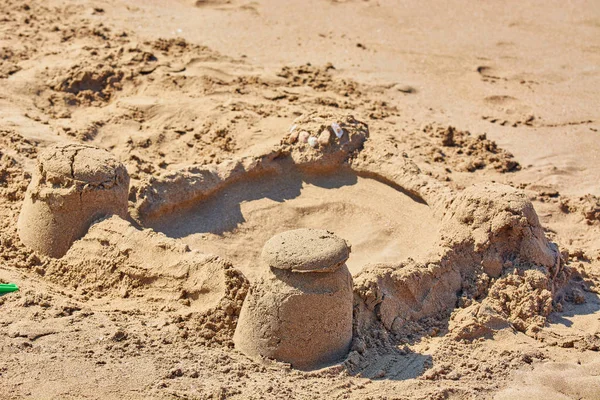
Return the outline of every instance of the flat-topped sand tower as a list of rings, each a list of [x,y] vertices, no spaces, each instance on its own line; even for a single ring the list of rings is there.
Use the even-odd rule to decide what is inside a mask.
[[[344,240],[325,230],[309,229],[299,229],[281,233],[270,239],[263,248],[262,261],[267,275],[252,285],[243,305],[234,337],[235,347],[251,357],[261,356],[289,363],[295,368],[306,370],[318,368],[339,360],[347,353],[352,339],[353,296],[351,275],[345,263],[350,253],[350,248]]]
[[[115,214],[125,218],[127,214],[128,204],[129,176],[124,166],[108,151],[91,146],[76,144],[64,144],[51,147],[40,154],[38,158],[37,167],[27,191],[18,222],[18,232],[23,244],[45,255],[53,257],[62,257],[68,250],[74,241],[82,237],[94,221],[102,217]]]

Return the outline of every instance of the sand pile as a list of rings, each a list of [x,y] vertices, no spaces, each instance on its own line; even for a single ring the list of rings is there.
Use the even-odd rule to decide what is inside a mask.
[[[423,320],[427,326],[431,318],[441,320],[450,315],[457,306],[463,309],[458,312],[449,329],[460,339],[472,339],[512,324],[517,330],[534,332],[544,324],[545,319],[552,310],[552,298],[557,296],[569,273],[556,246],[547,240],[531,203],[522,193],[504,185],[485,185],[472,187],[457,195],[446,210],[437,254],[421,262],[410,261],[392,265],[375,265],[367,268],[356,277],[356,292],[362,305],[374,313],[387,329],[400,335],[410,335],[416,321]]]
[[[116,215],[93,225],[81,240],[76,241],[64,257],[46,267],[45,272],[47,279],[73,288],[86,297],[114,296],[130,300],[125,302],[134,304],[141,300],[156,304],[156,308],[169,307],[172,311],[186,316],[194,326],[198,338],[210,343],[229,344],[247,289],[247,279],[226,261],[216,256],[207,255],[191,250],[187,246],[149,230],[140,230]]]

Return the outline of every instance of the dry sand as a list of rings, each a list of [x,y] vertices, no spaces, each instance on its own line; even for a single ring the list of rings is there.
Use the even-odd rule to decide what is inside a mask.
[[[427,205],[415,202],[405,195],[382,183],[346,172],[327,175],[309,176],[299,174],[261,178],[242,182],[221,192],[218,196],[176,215],[167,215],[149,226],[171,237],[180,238],[190,246],[211,253],[227,256],[248,276],[252,276],[263,244],[275,234],[285,230],[303,227],[322,228],[335,232],[352,243],[353,254],[348,263],[351,272],[358,273],[366,263],[391,261],[427,253],[435,241],[440,224],[433,217]]]
[[[4,0],[0,5],[0,282],[16,282],[22,290],[0,297],[0,397],[8,399],[206,399],[333,398],[374,399],[600,399],[600,163],[600,4],[596,1],[450,2],[332,1],[219,0],[143,1]],[[329,229],[353,247],[347,263],[354,280],[353,342],[344,362],[306,373],[275,361],[250,359],[234,347],[233,336],[244,299],[261,274],[260,252],[273,235],[295,228]],[[130,178],[129,217],[114,215],[98,222],[58,260],[30,250],[18,239],[17,220],[44,148],[79,143],[106,149],[127,168]],[[317,138],[316,149],[303,142],[304,132]],[[345,136],[336,139],[332,121],[342,125]]]

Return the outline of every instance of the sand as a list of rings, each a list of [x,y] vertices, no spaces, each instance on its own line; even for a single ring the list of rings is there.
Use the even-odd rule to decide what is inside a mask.
[[[226,255],[248,276],[252,276],[264,243],[275,234],[288,229],[307,227],[327,229],[337,233],[352,243],[352,256],[347,265],[353,273],[358,273],[367,262],[393,261],[408,255],[417,256],[429,252],[440,227],[426,204],[419,203],[387,186],[372,179],[360,177],[350,173],[311,176],[298,173],[284,177],[271,176],[261,179],[242,182],[220,193],[214,198],[201,203],[188,211],[166,216],[149,225],[168,236],[179,238],[190,246],[211,253]],[[380,201],[390,205],[384,208],[380,207]]]
[[[262,277],[252,283],[243,304],[234,336],[235,349],[251,357],[262,359],[271,359],[290,364],[292,368],[310,371],[323,368],[343,361],[348,353],[353,338],[353,280],[345,263],[350,253],[350,249],[345,241],[327,230],[302,228],[283,232],[274,236],[266,242],[261,255]]]
[[[0,3],[0,280],[17,283],[22,290],[0,297],[0,388],[3,398],[202,399],[332,398],[375,399],[598,399],[598,366],[600,343],[600,200],[598,154],[600,86],[600,8],[596,2],[491,2],[476,5],[464,2],[310,1],[208,1],[7,1]],[[233,337],[248,292],[262,277],[260,254],[265,243],[277,233],[299,228],[327,229],[352,246],[347,265],[353,279],[353,342],[338,362],[321,369],[303,372],[286,363],[247,356],[236,348]],[[92,146],[107,150],[112,165],[123,164],[129,176],[128,207],[100,198],[92,208],[101,212],[85,222],[64,256],[31,249],[19,239],[17,220],[37,181],[38,163],[51,147]],[[93,187],[53,182],[49,190],[94,191]],[[59,203],[54,205],[74,219],[76,207]],[[40,228],[35,221],[25,228],[31,233]],[[311,307],[296,311],[311,319]]]
[[[68,144],[52,146],[38,157],[38,165],[27,191],[17,225],[20,240],[28,247],[46,256],[60,258],[67,252],[75,240],[82,238],[92,224],[98,220],[115,214],[126,218],[128,205],[129,177],[125,167],[106,150],[89,146]]]

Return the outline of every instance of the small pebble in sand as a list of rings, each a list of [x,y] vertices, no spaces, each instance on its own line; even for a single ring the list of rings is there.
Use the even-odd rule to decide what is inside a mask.
[[[326,129],[322,131],[318,138],[318,142],[321,146],[325,146],[329,144],[331,138],[331,134],[329,130],[327,129]]]
[[[318,143],[318,141],[316,137],[311,136],[311,137],[308,138],[308,144],[312,147],[314,148],[317,147]]]
[[[307,143],[310,135],[309,134],[308,132],[304,131],[303,131],[299,133],[299,137],[298,137],[300,142],[303,143]]]
[[[288,136],[287,141],[288,144],[293,144],[297,142],[299,134],[297,131],[294,131]]]
[[[332,128],[338,139],[342,137],[344,132],[342,128],[340,127],[338,123],[335,122],[331,124],[331,126]]]

